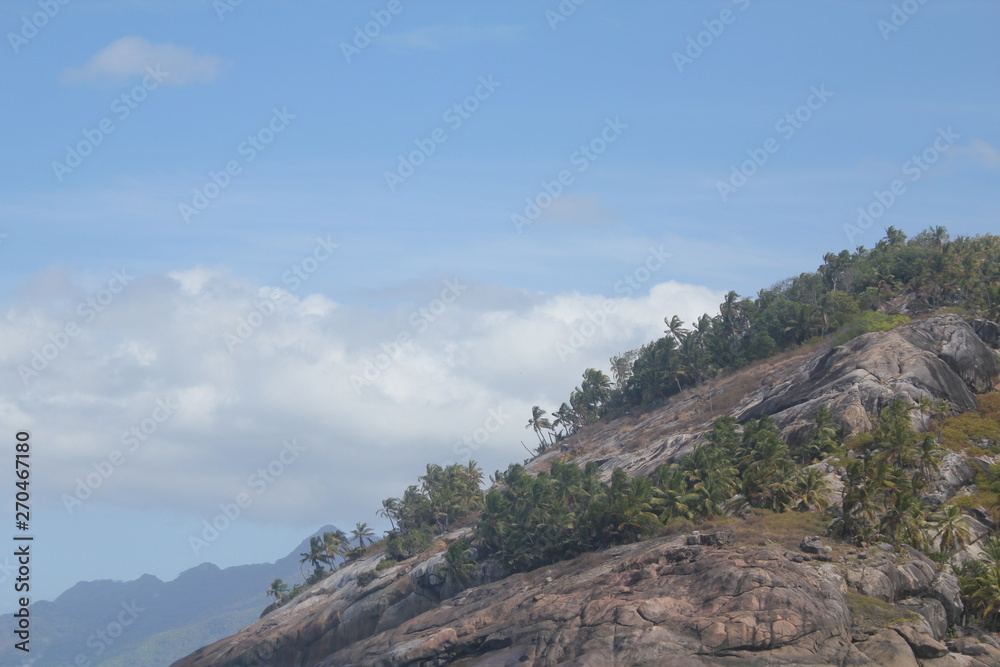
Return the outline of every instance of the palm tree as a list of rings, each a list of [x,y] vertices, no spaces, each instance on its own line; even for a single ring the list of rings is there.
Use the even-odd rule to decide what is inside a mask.
[[[568,437],[574,433],[577,427],[577,422],[578,418],[574,411],[567,403],[563,402],[558,411],[551,414],[556,419],[552,422],[553,428],[563,428],[562,438]]]
[[[941,465],[941,455],[943,448],[932,435],[928,434],[918,443],[916,454],[916,462],[917,472],[914,476],[914,491],[918,493],[922,491],[939,472]]]
[[[971,576],[961,577],[962,592],[969,602],[967,609],[975,610],[984,619],[986,627],[995,628],[1000,620],[1000,538],[994,537],[982,543],[984,551],[984,558],[978,561],[973,561],[976,565]]]
[[[786,334],[790,334],[791,343],[802,343],[811,337],[815,331],[817,310],[812,306],[802,303],[794,303],[790,315],[791,323],[783,329]]]
[[[382,501],[382,509],[376,511],[376,515],[389,519],[393,531],[396,531],[395,519],[399,519],[399,499],[395,498],[389,498]]]
[[[904,492],[895,495],[894,501],[886,507],[879,523],[879,532],[891,543],[906,543],[919,548],[924,543],[923,530],[925,521],[922,509],[918,500],[911,494]]]
[[[289,591],[289,587],[280,578],[276,578],[272,583],[270,588],[266,592],[267,596],[273,596],[278,601],[284,600]]]
[[[931,235],[936,248],[939,252],[943,251],[944,247],[949,241],[949,235],[945,226],[935,226],[930,228]]]
[[[615,387],[620,390],[624,389],[632,374],[632,365],[638,353],[634,350],[621,355],[617,355],[610,358],[611,369],[614,376]]]
[[[933,537],[934,541],[939,541],[940,552],[953,553],[959,551],[968,543],[971,535],[970,529],[964,521],[964,512],[956,505],[950,504],[945,507],[929,522],[938,528]]]
[[[465,585],[473,581],[476,573],[476,565],[471,556],[472,552],[468,538],[462,538],[449,545],[445,555],[445,563],[439,567],[440,574],[450,577],[461,585]]]
[[[830,504],[826,494],[829,488],[827,483],[822,474],[817,468],[807,468],[796,474],[794,498],[797,502],[799,511],[807,511],[811,508],[824,509]]]
[[[367,523],[357,523],[356,528],[351,531],[352,539],[357,541],[360,547],[364,547],[366,538],[370,544],[374,542],[373,538],[375,533],[368,527]]]
[[[300,563],[309,562],[313,567],[316,573],[323,571],[323,564],[327,562],[323,542],[319,536],[314,536],[310,538],[310,548],[309,552],[304,552],[300,553]]]
[[[540,442],[540,448],[543,449],[548,445],[542,437],[542,430],[552,430],[552,425],[547,418],[545,418],[546,411],[542,410],[539,406],[532,406],[532,416],[529,420],[525,428],[532,428],[536,433]]]
[[[328,564],[332,569],[336,559],[339,556],[344,557],[346,548],[349,544],[346,534],[342,531],[338,530],[325,532],[322,536],[321,542],[321,546],[324,562]]]
[[[825,458],[834,452],[839,443],[838,430],[831,411],[824,405],[817,412],[815,416],[815,426],[809,442],[800,448],[795,457],[802,463],[809,464]]]
[[[663,465],[657,470],[654,493],[650,505],[660,511],[659,520],[664,523],[676,517],[688,519],[693,519],[694,515],[691,505],[697,502],[697,495],[689,492],[684,471],[678,465],[668,466]]]
[[[684,323],[676,314],[669,320],[664,317],[664,321],[668,328],[664,331],[674,338],[679,343],[688,334],[688,330],[684,328]]]
[[[479,492],[480,486],[484,478],[482,469],[478,465],[476,461],[471,460],[466,464],[465,473],[469,482],[473,487],[476,492]]]

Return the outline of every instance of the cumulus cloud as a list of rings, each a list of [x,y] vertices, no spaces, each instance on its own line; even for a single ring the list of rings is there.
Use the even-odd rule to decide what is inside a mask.
[[[967,146],[959,146],[954,149],[956,155],[967,157],[977,164],[989,168],[996,168],[1000,167],[1000,151],[981,139],[975,139]]]
[[[588,366],[607,370],[609,357],[662,335],[662,317],[675,313],[688,320],[718,305],[721,293],[702,287],[671,282],[653,285],[646,294],[610,299],[600,295],[511,293],[497,300],[495,289],[451,279],[423,286],[424,297],[386,312],[334,301],[322,294],[297,294],[277,287],[248,284],[222,272],[198,268],[132,279],[124,288],[109,278],[97,289],[71,284],[63,292],[8,306],[0,319],[0,364],[9,381],[0,388],[0,419],[8,430],[28,428],[46,446],[38,450],[37,498],[59,503],[116,453],[123,459],[92,494],[103,503],[210,516],[245,491],[255,500],[245,512],[260,521],[317,526],[336,514],[368,521],[383,497],[397,495],[421,473],[426,463],[462,460],[457,444],[483,431],[490,415],[500,415],[503,426],[473,446],[473,456],[489,473],[525,456],[520,441],[534,437],[523,428],[534,403],[552,411],[566,398]],[[269,467],[282,470],[258,495],[252,477]],[[278,466],[285,444],[294,439],[302,453]]]
[[[131,36],[118,39],[102,49],[81,67],[70,68],[63,73],[63,81],[75,83],[79,82],[95,84],[116,83],[147,74],[148,68],[162,74],[164,83],[172,85],[183,85],[194,82],[211,83],[223,70],[223,61],[219,56],[208,54],[197,54],[193,48],[177,46],[171,43],[154,44],[143,38]]]

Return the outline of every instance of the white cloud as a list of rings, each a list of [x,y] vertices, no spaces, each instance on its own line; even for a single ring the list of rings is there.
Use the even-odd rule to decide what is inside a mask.
[[[496,287],[469,285],[452,304],[437,303],[442,284],[425,285],[426,300],[385,313],[357,305],[339,304],[322,295],[284,295],[272,313],[261,314],[261,295],[272,293],[272,287],[247,285],[213,269],[192,269],[136,279],[88,324],[75,311],[82,287],[73,275],[64,295],[49,294],[28,309],[15,304],[0,314],[0,369],[11,380],[0,387],[0,421],[7,430],[29,428],[47,444],[38,450],[37,498],[57,501],[117,449],[126,459],[93,495],[100,503],[210,515],[247,486],[247,477],[279,456],[283,441],[294,437],[306,450],[246,512],[264,522],[319,524],[338,516],[370,521],[381,500],[413,483],[426,463],[459,459],[453,445],[482,426],[491,410],[500,410],[507,422],[473,456],[489,473],[525,457],[519,441],[530,442],[523,427],[533,403],[552,411],[565,400],[587,366],[607,369],[609,357],[662,336],[663,316],[676,313],[686,320],[716,308],[723,294],[706,288],[673,282],[652,285],[647,295],[609,300],[599,295],[510,293],[497,308]],[[81,329],[26,387],[18,378],[18,366],[27,364],[72,319]],[[241,321],[253,332],[229,352],[226,335],[239,335]],[[573,332],[586,332],[603,311],[606,320],[576,347]],[[368,361],[376,371],[371,383],[356,388]],[[125,433],[142,433],[139,444],[130,451]],[[561,360],[556,345],[577,348]]]
[[[956,155],[967,156],[973,161],[978,164],[990,168],[995,168],[1000,167],[1000,151],[990,145],[986,142],[980,139],[975,139],[967,146],[959,146],[954,149]]]
[[[130,36],[118,39],[102,49],[81,67],[67,69],[62,76],[65,82],[104,83],[116,83],[147,74],[147,67],[162,74],[164,83],[172,85],[183,85],[194,82],[211,83],[220,74],[224,67],[222,59],[216,55],[196,53],[193,48],[177,46],[171,43],[154,44],[143,38]]]

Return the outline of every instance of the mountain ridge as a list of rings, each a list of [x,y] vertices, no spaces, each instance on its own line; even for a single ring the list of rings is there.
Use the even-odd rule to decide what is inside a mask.
[[[308,548],[310,535],[286,556],[272,563],[247,564],[221,568],[207,561],[181,572],[174,579],[164,581],[149,573],[128,581],[107,579],[78,582],[51,601],[37,601],[30,606],[37,639],[32,644],[32,664],[59,665],[83,661],[87,666],[160,667],[205,644],[238,630],[256,619],[268,602],[265,592],[272,580],[280,578],[290,581],[299,576],[299,554]],[[5,637],[0,644],[0,664],[21,664],[22,656]],[[0,623],[10,623],[11,613],[0,617]],[[313,535],[335,528],[326,525]]]

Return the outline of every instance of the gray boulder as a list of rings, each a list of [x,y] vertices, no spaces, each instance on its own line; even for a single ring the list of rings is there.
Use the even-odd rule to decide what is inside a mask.
[[[817,409],[825,406],[838,416],[847,437],[870,430],[873,416],[894,399],[901,398],[914,405],[922,398],[947,401],[960,412],[977,409],[974,392],[988,390],[998,372],[997,357],[961,318],[953,315],[939,315],[899,327],[889,332],[865,334],[837,347],[818,353],[805,360],[797,373],[773,387],[763,387],[750,396],[734,416],[741,421],[766,415],[772,416],[789,439],[795,441],[807,437]]]
[[[979,338],[987,345],[995,350],[1000,348],[1000,326],[995,322],[984,319],[975,319],[972,325],[973,329]]]

